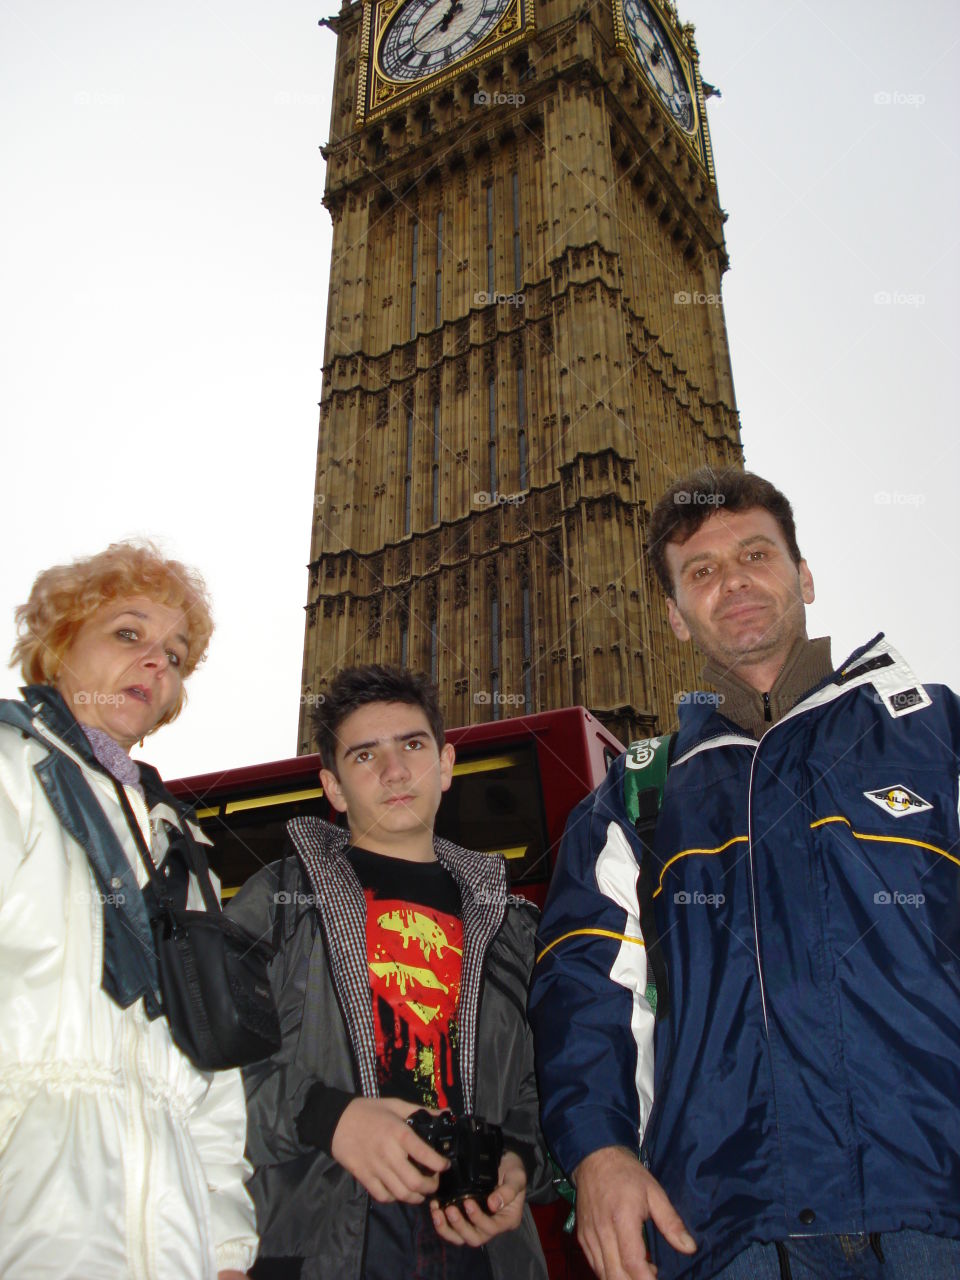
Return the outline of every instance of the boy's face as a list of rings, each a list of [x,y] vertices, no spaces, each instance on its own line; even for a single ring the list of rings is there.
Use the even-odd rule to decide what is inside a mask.
[[[321,784],[334,807],[347,815],[352,843],[373,851],[413,860],[433,860],[433,827],[441,797],[451,784],[454,759],[454,748],[448,744],[439,752],[425,715],[418,706],[393,702],[377,702],[358,708],[340,723],[335,757],[338,775],[327,769],[320,770]]]

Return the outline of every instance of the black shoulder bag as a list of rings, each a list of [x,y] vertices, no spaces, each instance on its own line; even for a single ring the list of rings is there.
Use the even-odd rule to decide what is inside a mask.
[[[188,833],[178,847],[186,854],[187,869],[197,877],[206,910],[189,910],[179,905],[158,870],[122,786],[117,784],[118,797],[147,871],[153,891],[150,915],[164,1009],[175,1044],[200,1070],[214,1070],[244,1066],[271,1056],[282,1046],[279,1020],[268,976],[268,966],[275,950],[269,943],[254,938],[224,915],[211,882],[206,863]]]

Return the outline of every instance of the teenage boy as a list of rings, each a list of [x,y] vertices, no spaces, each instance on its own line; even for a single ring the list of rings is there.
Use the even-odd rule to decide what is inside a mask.
[[[524,1009],[535,948],[536,911],[508,904],[504,859],[465,850],[433,835],[441,795],[451,784],[455,750],[446,742],[436,689],[422,674],[381,666],[361,666],[336,675],[313,720],[324,791],[347,829],[310,817],[288,822],[292,855],[258,873],[233,900],[231,916],[278,947],[271,974],[284,1034],[279,1054],[245,1072],[249,1115],[248,1156],[257,1169],[251,1182],[261,1233],[261,1258],[252,1274],[259,1278],[378,1280],[545,1280],[547,1270],[525,1195],[549,1182],[539,1129],[532,1040]],[[442,1210],[437,1203],[438,1174],[448,1165],[405,1121],[423,1107],[474,1115],[502,1127],[505,1147],[497,1186],[483,1206],[471,1198]]]

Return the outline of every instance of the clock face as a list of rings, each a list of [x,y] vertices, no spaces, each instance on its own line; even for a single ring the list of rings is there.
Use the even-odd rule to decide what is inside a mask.
[[[682,67],[671,42],[646,0],[622,0],[623,19],[632,46],[648,79],[681,129],[692,136],[696,131],[696,121],[691,94]]]
[[[383,75],[394,81],[410,82],[434,75],[463,58],[488,35],[511,6],[513,0],[405,0],[388,24],[379,47],[379,67]]]

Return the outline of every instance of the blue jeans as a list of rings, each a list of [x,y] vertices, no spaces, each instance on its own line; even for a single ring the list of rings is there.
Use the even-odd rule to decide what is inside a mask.
[[[778,1246],[774,1244],[752,1244],[715,1276],[713,1280],[810,1280],[960,1280],[960,1240],[944,1238],[910,1230],[868,1235],[830,1235],[788,1238]],[[780,1264],[785,1253],[785,1265]]]

